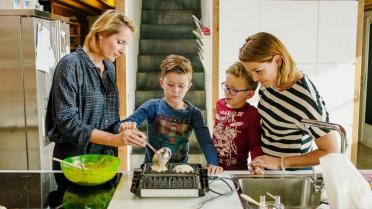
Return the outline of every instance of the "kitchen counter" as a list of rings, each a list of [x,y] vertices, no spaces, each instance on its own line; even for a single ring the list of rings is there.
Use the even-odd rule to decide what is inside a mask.
[[[207,192],[205,196],[199,197],[165,198],[161,197],[153,198],[148,197],[142,198],[137,197],[132,193],[130,192],[130,188],[132,180],[132,175],[130,172],[129,175],[123,175],[121,180],[118,185],[113,197],[109,205],[108,209],[131,208],[142,209],[161,209],[172,208],[189,209],[193,209],[202,208],[200,207],[205,201],[203,208],[207,209],[210,208],[216,209],[237,208],[242,208],[242,206],[239,198],[237,192],[233,192],[227,196],[223,196],[216,198],[218,195],[212,192]],[[208,186],[215,191],[222,193],[229,192],[230,190],[228,186],[224,182],[220,181],[215,181]],[[231,172],[225,172],[219,176],[230,177]],[[233,182],[229,182],[232,187],[234,188]],[[249,172],[242,171],[238,173],[247,173]]]
[[[114,193],[111,200],[108,204],[108,209],[136,208],[156,209],[178,208],[185,209],[197,209],[204,203],[203,208],[207,209],[211,208],[215,209],[238,208],[243,208],[240,199],[236,190],[227,196],[220,196],[210,191],[204,196],[200,197],[180,198],[148,198],[150,197],[142,198],[136,197],[130,190],[132,179],[132,172],[123,172],[107,184],[116,186],[115,193],[111,188],[101,187],[94,187],[98,192],[93,191],[93,188],[86,187],[90,191],[81,191],[69,190],[70,194],[78,194],[82,192],[85,194],[81,198],[95,198],[102,197],[101,193]],[[46,200],[51,200],[51,195],[56,188],[53,183],[55,174],[58,173],[62,174],[61,171],[12,171],[8,171],[0,170],[0,185],[5,186],[0,193],[0,205],[8,205],[17,202],[16,206],[8,208],[46,208]],[[229,187],[224,182],[216,180],[209,184],[209,188],[220,193],[225,193],[230,191]],[[265,174],[281,175],[312,174],[312,171],[307,171],[297,172],[293,171],[289,172],[276,171],[272,171]],[[249,172],[245,171],[224,172],[220,177],[230,177],[232,174],[239,175],[249,176]],[[362,175],[371,183],[372,175],[372,170],[361,170]],[[55,204],[60,206],[62,200],[60,199]],[[2,201],[1,194],[6,196]],[[233,183],[228,181],[233,188]]]
[[[202,203],[205,202],[203,208],[223,209],[230,208],[234,209],[237,208],[243,208],[239,197],[237,192],[235,191],[230,195],[217,197],[218,195],[212,192],[207,192],[205,196],[201,197],[193,198],[148,198],[150,197],[142,198],[137,197],[132,193],[130,192],[130,188],[132,180],[132,175],[130,172],[129,175],[123,175],[121,180],[118,185],[113,197],[109,205],[108,209],[118,209],[124,206],[129,208],[158,209],[174,208],[175,207],[185,209],[195,209],[199,208]],[[229,192],[230,190],[224,182],[220,181],[215,181],[209,185],[210,189],[214,190],[221,193]],[[311,174],[311,171],[293,171],[289,172],[275,171],[267,172],[267,174],[279,175],[288,174]],[[221,177],[226,177],[230,178],[230,175],[234,174],[238,174],[249,175],[249,171],[226,171],[219,176]],[[234,188],[233,183],[229,181],[230,185]]]
[[[132,193],[130,191],[132,180],[132,172],[124,174],[120,181],[109,205],[108,209],[132,208],[145,209],[165,209],[169,208],[194,209],[200,208],[204,201],[203,209],[220,209],[233,208],[231,209],[239,208],[243,208],[240,198],[235,190],[231,195],[216,197],[219,196],[212,192],[207,192],[205,196],[194,198],[176,198],[172,197],[168,198],[141,198],[137,197]],[[281,171],[266,171],[265,175],[313,175],[312,170],[308,171],[289,171],[285,172]],[[210,189],[223,193],[230,191],[226,184],[221,181],[216,181],[209,185]],[[229,177],[233,174],[237,174],[246,176],[250,175],[248,171],[227,171],[220,175],[222,177]],[[365,175],[372,173],[371,170],[365,170],[360,172]],[[233,187],[232,182],[230,182]]]

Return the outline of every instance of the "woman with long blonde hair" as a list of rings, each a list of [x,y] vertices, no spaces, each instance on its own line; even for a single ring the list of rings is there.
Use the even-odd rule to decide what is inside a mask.
[[[83,47],[79,47],[76,51],[67,55],[60,60],[56,67],[54,75],[48,103],[46,121],[47,134],[50,140],[55,143],[53,157],[64,159],[68,157],[89,153],[102,154],[117,155],[117,148],[124,145],[145,146],[145,142],[146,136],[140,131],[133,129],[124,130],[119,133],[121,122],[119,116],[119,100],[118,89],[116,85],[116,74],[115,67],[113,63],[117,57],[124,55],[127,45],[131,40],[135,31],[134,23],[128,18],[115,10],[108,10],[101,15],[92,25],[90,30],[85,40]],[[53,163],[53,170],[60,170],[60,163]]]

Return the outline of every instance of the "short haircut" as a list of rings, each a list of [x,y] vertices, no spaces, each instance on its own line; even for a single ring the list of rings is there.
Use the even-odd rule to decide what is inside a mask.
[[[122,14],[116,10],[111,10],[106,11],[100,16],[94,22],[91,27],[89,32],[86,37],[84,42],[84,46],[88,48],[91,51],[96,53],[99,52],[98,47],[98,36],[99,34],[103,34],[107,36],[110,36],[119,33],[120,28],[123,26],[128,26],[133,33],[135,33],[136,29],[134,22],[129,18]]]
[[[167,73],[171,72],[175,72],[178,74],[186,74],[191,82],[192,76],[192,71],[193,73],[191,62],[186,58],[182,56],[171,54],[173,55],[169,55],[161,62],[160,66],[161,70],[161,78],[164,78]]]
[[[258,84],[259,83],[253,80],[250,72],[245,69],[244,65],[240,62],[235,62],[234,64],[229,67],[226,71],[227,74],[234,75],[234,76],[243,78],[246,82],[246,85],[247,89],[254,90],[257,88]]]

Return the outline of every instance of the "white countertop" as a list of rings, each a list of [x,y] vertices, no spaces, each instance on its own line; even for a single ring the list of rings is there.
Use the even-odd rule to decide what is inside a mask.
[[[192,197],[176,198],[172,197],[166,198],[148,198],[150,197],[141,198],[135,197],[135,195],[130,192],[130,188],[132,180],[132,172],[128,173],[124,173],[121,180],[118,185],[113,197],[109,205],[108,209],[120,209],[124,208],[147,209],[165,209],[169,208],[186,209],[194,209],[201,208],[200,205],[205,201],[206,201],[203,207],[205,209],[228,209],[243,208],[239,199],[237,192],[233,192],[230,196],[222,196],[215,198],[217,195],[211,192],[207,192],[205,196],[201,197]],[[221,181],[215,181],[208,186],[214,190],[221,193],[229,192],[230,190],[226,184]],[[229,177],[231,173],[229,172],[224,172],[221,176]],[[243,171],[241,173],[248,173]],[[211,199],[210,201],[207,200]]]
[[[243,208],[238,195],[235,190],[231,195],[217,197],[218,195],[212,192],[207,192],[205,196],[201,197],[181,198],[176,198],[172,197],[166,198],[151,198],[147,197],[143,198],[136,197],[133,193],[130,192],[130,188],[132,181],[132,172],[124,173],[123,174],[112,199],[109,205],[108,209],[134,208],[139,209],[168,209],[166,208],[195,209],[200,208],[200,205],[205,202],[203,209],[228,209]],[[225,193],[230,191],[227,185],[221,181],[215,181],[209,184],[209,188],[220,193]],[[311,174],[311,171],[293,171],[289,172],[277,171],[270,171],[265,173],[265,175],[302,174]],[[230,177],[231,174],[240,174],[249,175],[249,171],[226,171],[219,176],[222,177]],[[228,181],[234,189],[233,182]]]

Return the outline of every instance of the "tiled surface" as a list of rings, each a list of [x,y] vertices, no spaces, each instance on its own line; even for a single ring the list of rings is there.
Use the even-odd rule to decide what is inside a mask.
[[[372,169],[372,149],[369,148],[360,143],[358,145],[357,168],[360,169]]]

